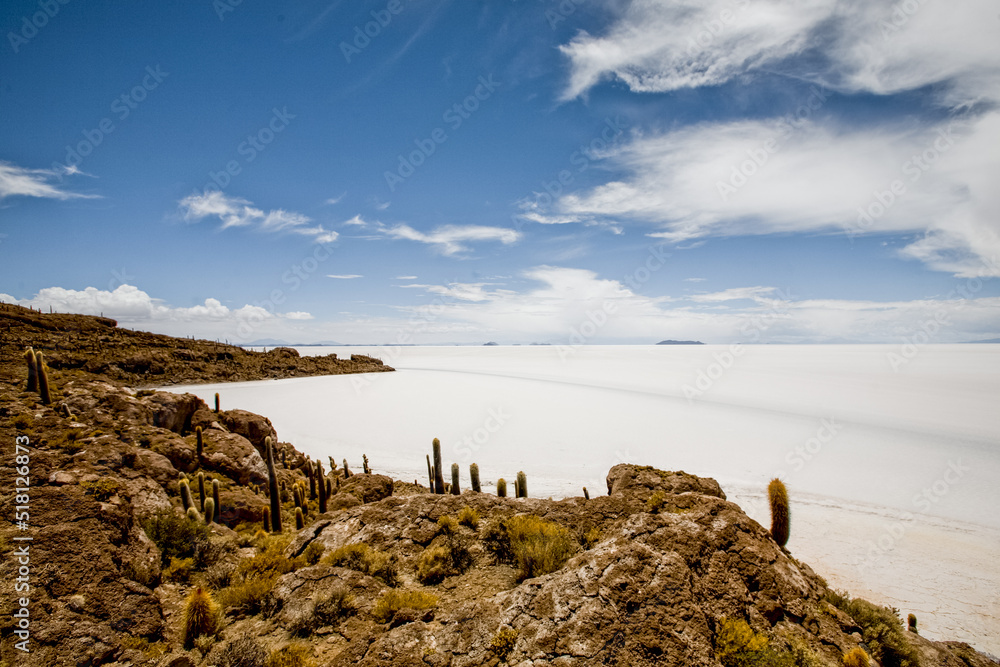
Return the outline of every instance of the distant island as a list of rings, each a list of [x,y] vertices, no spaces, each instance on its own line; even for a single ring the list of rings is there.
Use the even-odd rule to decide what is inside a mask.
[[[687,341],[667,340],[663,340],[655,344],[658,345],[704,345],[704,343],[700,341]]]

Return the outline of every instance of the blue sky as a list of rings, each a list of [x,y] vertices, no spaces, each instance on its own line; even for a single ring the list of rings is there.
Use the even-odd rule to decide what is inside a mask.
[[[245,3],[221,0],[168,5],[37,1],[3,3],[0,54],[0,299],[38,307],[108,315],[133,328],[243,342],[266,338],[353,343],[535,342],[648,343],[667,338],[728,342],[900,342],[924,332],[935,343],[1000,337],[1000,193],[1000,55],[995,46],[1000,20],[992,3],[861,2],[544,0]]]

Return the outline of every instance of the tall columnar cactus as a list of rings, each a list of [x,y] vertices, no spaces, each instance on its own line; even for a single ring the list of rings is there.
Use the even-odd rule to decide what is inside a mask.
[[[771,515],[771,533],[774,540],[779,546],[784,547],[790,537],[790,515],[788,495],[786,487],[780,479],[774,477],[768,485],[768,493]]]
[[[208,498],[205,502],[204,520],[206,524],[212,524],[215,518],[215,513],[216,507],[213,498]]]
[[[333,490],[331,480],[327,477],[325,481],[326,494],[328,500],[333,494]],[[339,487],[339,478],[337,478],[338,482],[338,489]]]
[[[269,509],[264,506],[262,518],[263,528],[264,532],[270,532],[271,526]]]
[[[215,635],[219,628],[219,608],[208,591],[198,586],[186,600],[184,611],[184,631],[183,635],[184,647],[188,649],[192,648],[196,639],[201,636],[208,635]]]
[[[434,493],[441,494],[445,493],[444,485],[443,468],[440,442],[438,438],[434,438],[432,443],[433,453],[433,461],[435,478]]]
[[[528,498],[527,489],[526,476],[524,472],[520,471],[517,475],[517,497],[522,498]]]
[[[38,379],[36,358],[34,350],[30,347],[25,352],[24,356],[26,361],[28,374],[26,391],[31,392],[38,392]]]
[[[590,498],[589,493],[587,487],[583,487],[583,491],[585,499],[585,500],[589,500]]]
[[[307,465],[308,478],[309,482],[309,499],[312,500],[317,499],[318,496],[316,484],[316,473],[314,464],[310,461]]]
[[[182,479],[179,483],[179,489],[183,510],[186,512],[193,507],[190,488],[186,479]]]
[[[507,484],[504,478],[499,478],[497,482],[497,493],[498,497],[507,497]]]
[[[40,351],[36,353],[36,366],[38,382],[38,392],[42,403],[46,405],[51,404],[51,398],[47,366],[45,362],[43,353]]]
[[[269,479],[269,486],[270,510],[272,526],[272,532],[278,533],[282,533],[281,516],[281,509],[277,478],[274,463],[274,452],[271,437],[265,437],[266,461]]]
[[[319,508],[321,514],[327,512],[328,488],[328,480],[325,475],[321,462],[316,461]]]
[[[451,467],[451,478],[452,480],[450,489],[452,495],[459,495],[461,494],[459,482],[459,477],[460,469],[458,463],[453,463]]]
[[[301,503],[300,490],[298,484],[293,487],[293,503],[296,508],[300,507]]]
[[[475,463],[471,463],[470,468],[471,486],[473,491],[477,493],[481,492],[480,480],[479,473],[479,466]]]
[[[220,397],[219,393],[215,393],[214,398],[214,410],[216,413],[220,412]]]
[[[427,466],[428,472],[429,485],[429,489],[433,494],[435,487],[434,474],[434,470],[430,459],[430,455],[426,455]]]
[[[295,516],[296,530],[302,530],[304,527],[304,515],[301,507],[297,507],[295,511]]]
[[[363,454],[363,470],[365,474],[371,474],[371,471],[369,465],[368,458],[366,454]]]
[[[196,441],[196,448],[197,460],[200,466],[203,456],[204,445],[202,427],[197,425],[195,429]]]
[[[282,463],[282,467],[287,470],[288,469],[287,458],[287,453],[285,449],[282,449],[281,456]]]
[[[204,472],[200,471],[197,476],[199,493],[200,498],[199,503],[199,508],[201,512],[204,512],[205,505],[205,501],[207,497],[206,493],[205,478]]]
[[[221,515],[220,488],[219,483],[217,479],[212,479],[212,498],[214,501],[214,514],[213,519],[216,523],[220,522]]]

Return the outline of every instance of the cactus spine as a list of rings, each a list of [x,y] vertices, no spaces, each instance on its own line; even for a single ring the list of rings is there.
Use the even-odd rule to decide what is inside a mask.
[[[30,347],[25,352],[24,356],[27,364],[28,375],[26,391],[31,392],[38,392],[38,379],[36,358],[34,350]]]
[[[48,376],[47,366],[45,362],[43,353],[40,351],[36,353],[36,365],[38,384],[38,391],[42,403],[46,405],[51,404],[51,399]]]
[[[517,475],[517,497],[522,498],[528,498],[527,489],[526,476],[524,472],[520,471]]]
[[[198,425],[195,429],[196,441],[196,447],[197,459],[199,466],[203,458],[203,450],[204,446],[203,437],[202,427]]]
[[[183,508],[185,512],[192,508],[192,501],[190,488],[186,479],[182,479],[179,484],[179,490]]]
[[[295,516],[296,530],[302,530],[304,527],[304,517],[303,512],[301,507],[297,507],[295,511]]]
[[[773,478],[768,486],[768,494],[772,521],[771,530],[772,537],[779,546],[784,547],[790,537],[790,517],[788,496],[786,486],[777,478]]]
[[[451,495],[460,495],[461,493],[459,483],[459,473],[460,471],[458,463],[453,463],[451,469]]]
[[[479,475],[479,469],[478,464],[474,463],[470,465],[470,469],[471,485],[473,491],[477,493],[481,492],[480,480]]]
[[[214,479],[212,481],[212,498],[214,501],[214,512],[213,519],[216,523],[220,523],[221,513],[220,488],[218,480]]]
[[[321,462],[317,461],[316,463],[319,504],[319,511],[321,514],[327,511],[328,490],[327,486],[329,482],[326,478]]]
[[[213,498],[208,498],[205,502],[204,520],[206,524],[212,524],[215,517],[215,510],[216,512],[215,503]]]
[[[363,470],[365,474],[371,474],[371,472],[367,456],[363,453]]]
[[[214,635],[218,630],[219,618],[218,607],[209,592],[199,586],[187,599],[185,606],[184,621],[184,648],[193,648],[195,639],[204,635]]]
[[[270,518],[270,513],[268,508],[264,506],[262,518],[263,528],[264,532],[270,532],[271,525]]]
[[[497,493],[498,497],[507,497],[507,486],[506,482],[504,478],[499,478],[497,484]]]
[[[272,532],[278,533],[282,533],[280,499],[279,495],[278,484],[274,464],[274,452],[271,437],[265,437],[266,461],[269,479],[269,486],[270,510],[272,526]]]
[[[432,444],[433,450],[434,472],[435,476],[434,493],[441,494],[445,494],[441,450],[441,446],[438,438],[434,438]]]
[[[200,500],[199,508],[201,512],[204,512],[206,496],[205,477],[204,472],[199,471],[198,476],[197,475]]]

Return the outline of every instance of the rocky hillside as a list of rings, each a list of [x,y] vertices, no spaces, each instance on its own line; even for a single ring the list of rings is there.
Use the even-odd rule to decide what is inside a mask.
[[[351,472],[329,459],[325,475],[309,477],[316,464],[284,442],[265,417],[237,410],[217,412],[193,396],[129,388],[113,371],[105,376],[82,367],[50,371],[56,397],[47,406],[25,388],[26,373],[4,332],[4,372],[0,386],[0,439],[10,453],[0,478],[1,551],[0,666],[145,665],[161,667],[279,667],[345,665],[552,665],[803,666],[862,664],[979,667],[996,664],[963,644],[933,643],[905,630],[892,611],[834,593],[808,566],[797,561],[727,498],[714,480],[623,464],[609,471],[607,495],[560,500],[498,497],[491,492],[435,495],[419,484],[399,482],[366,469],[359,452],[344,452]],[[276,444],[274,482],[284,530],[279,534],[262,530],[264,510],[270,506],[265,441]],[[50,338],[19,342],[73,356],[61,330]],[[28,595],[28,655],[15,648],[23,640],[19,596]],[[328,481],[331,493],[324,513],[311,488]],[[206,523],[214,481],[218,487],[218,520]],[[28,468],[29,491],[14,493],[21,464]],[[32,536],[27,574],[16,556]],[[13,519],[24,503],[31,514],[23,531]],[[151,351],[183,350],[190,341],[174,341]],[[27,459],[14,460],[15,441],[27,447]],[[11,588],[23,576],[31,589],[14,595]],[[183,375],[204,361],[177,361]],[[189,489],[192,519],[181,508]],[[99,331],[115,328],[88,320]],[[152,353],[136,344],[133,354]]]

